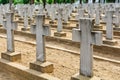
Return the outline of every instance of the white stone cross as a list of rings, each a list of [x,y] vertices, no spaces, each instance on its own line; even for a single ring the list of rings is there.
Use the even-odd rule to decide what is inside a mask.
[[[115,27],[119,27],[120,25],[120,7],[116,7],[116,11],[114,12],[116,12],[116,16]]]
[[[27,29],[28,27],[28,7],[26,5],[24,8],[24,28]]]
[[[44,38],[45,36],[49,36],[51,34],[50,31],[50,27],[48,25],[44,25],[44,21],[43,23],[45,15],[41,14],[37,14],[36,17],[36,24],[32,26],[31,26],[33,34],[36,34],[36,60],[41,62],[45,62],[46,60],[45,46],[45,42]]]
[[[51,17],[53,22],[56,18],[56,9],[53,9],[52,7],[52,12]]]
[[[59,8],[58,11],[58,21],[57,32],[62,32],[63,27],[62,22],[62,13],[63,9],[61,8]]]
[[[28,14],[31,20],[33,17],[34,9],[34,5],[32,4],[33,5],[29,5],[28,8]]]
[[[7,33],[7,51],[10,52],[14,52],[15,51],[14,46],[14,30],[18,29],[17,28],[17,23],[15,22],[13,22],[13,13],[11,12],[7,12],[6,15],[6,19],[5,23],[7,24],[3,25],[6,27]]]
[[[98,6],[95,10],[96,14],[95,19],[95,24],[98,25],[100,24],[100,11]]]
[[[18,13],[23,19],[23,14],[24,16],[23,12],[24,14],[24,8],[23,10],[24,5],[20,4],[19,4],[15,7],[17,7]]]
[[[115,0],[115,3],[119,3],[120,1],[120,0]]]
[[[80,75],[88,76],[89,77],[93,76],[93,45],[102,45],[102,32],[98,31],[93,31],[93,27],[94,27],[93,25],[94,19],[90,18],[83,18],[81,19],[80,20],[80,29],[73,29],[73,31],[72,40],[77,42],[81,42],[80,51]]]
[[[76,19],[79,20],[79,19],[84,17],[84,11],[86,10],[82,9],[78,9],[78,15],[76,15]]]
[[[113,15],[114,11],[112,10],[108,10],[110,11],[106,11],[106,15],[104,19],[105,22],[106,20],[106,39],[111,40],[113,39],[113,24],[116,20],[116,16],[114,19]]]
[[[64,5],[64,8],[62,13],[62,17],[66,23],[67,21],[68,23],[69,12],[68,14],[69,10],[69,5]]]
[[[105,0],[100,0],[100,3],[105,3]]]
[[[3,25],[3,18],[2,7],[0,5],[0,24]]]
[[[93,5],[94,4],[89,4],[88,8],[88,12],[89,18],[94,18],[95,11]]]
[[[88,0],[88,3],[93,3],[93,0]]]

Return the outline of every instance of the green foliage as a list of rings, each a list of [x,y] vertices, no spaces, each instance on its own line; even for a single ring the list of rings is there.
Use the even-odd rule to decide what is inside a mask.
[[[66,3],[71,3],[71,0],[65,0]]]
[[[106,2],[111,3],[115,2],[115,0],[106,0]]]
[[[2,4],[6,4],[9,3],[9,0],[0,0],[1,5]]]
[[[29,2],[29,0],[23,0],[24,5],[25,4],[28,4]]]
[[[23,4],[23,0],[14,0],[14,4]]]
[[[55,1],[53,0],[47,0],[48,5],[49,4],[51,4]]]
[[[35,4],[42,4],[44,2],[41,0],[35,0]]]
[[[30,0],[13,0],[13,3],[16,4],[28,4]],[[65,2],[66,3],[71,3],[71,1],[74,1],[72,0],[56,0],[56,3],[60,4]],[[9,0],[0,0],[0,4],[5,4],[9,3]],[[35,4],[43,4],[43,0],[34,0],[35,2]],[[46,3],[50,4],[54,3],[54,0],[46,0]],[[116,1],[115,0],[106,0],[107,3],[111,3]],[[83,0],[84,3],[87,3],[89,1],[87,0]],[[77,0],[73,0],[75,1],[77,1]],[[94,0],[94,1],[95,1],[96,0]]]

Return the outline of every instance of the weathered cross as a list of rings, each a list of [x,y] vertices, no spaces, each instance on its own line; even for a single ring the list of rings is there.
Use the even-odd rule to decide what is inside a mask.
[[[45,15],[43,14],[37,14],[36,17],[36,24],[32,26],[30,26],[34,28],[34,31],[36,35],[36,61],[34,63],[30,63],[30,69],[32,69],[45,73],[49,73],[53,72],[53,68],[54,70],[53,65],[53,64],[47,61],[46,60],[45,44],[45,36],[51,35],[50,34],[50,27],[48,25],[44,25],[44,19]]]
[[[51,34],[50,29],[50,27],[46,25],[45,27],[43,20],[44,22],[44,17],[46,16],[42,14],[38,14],[37,16],[36,14],[36,24],[30,27],[34,30],[32,30],[35,35],[36,33],[36,60],[41,62],[45,62],[46,60],[45,46],[45,42],[44,38],[45,36],[49,36]]]
[[[6,12],[6,21],[4,21],[5,24],[4,25],[7,31],[7,51],[10,52],[14,52],[15,51],[14,44],[14,30],[18,29],[17,28],[17,23],[15,22],[13,22],[13,13],[12,12],[8,12],[7,14]]]
[[[28,13],[28,7],[26,5],[24,8],[24,29],[26,30],[28,27],[28,16],[27,11]]]
[[[117,18],[113,16],[114,12],[114,10],[110,9],[112,10],[108,10],[107,9],[106,14],[104,18],[102,18],[105,23],[106,21],[106,39],[111,40],[113,39],[113,22],[114,24]]]
[[[17,22],[13,21],[14,19],[13,20],[14,13],[11,11],[10,11],[6,13],[6,21],[3,22],[3,25],[6,30],[7,36],[7,52],[1,53],[1,58],[14,62],[14,61],[21,60],[21,54],[19,52],[15,52],[14,43],[14,30],[17,30],[18,24],[17,26]]]
[[[115,0],[115,3],[119,3],[120,1],[120,0]]]
[[[95,20],[95,24],[98,25],[100,24],[100,11],[98,6],[95,10],[96,14]]]
[[[115,10],[116,14],[116,18],[115,27],[119,27],[120,25],[120,7],[116,7],[116,12]]]
[[[58,21],[57,32],[62,32],[63,27],[62,22],[62,13],[63,9],[61,8],[59,8],[58,11]]]
[[[82,17],[84,17],[84,11],[86,10],[82,9],[78,9],[78,15],[76,17],[77,21],[78,20]]]
[[[105,3],[105,0],[100,0],[100,3]]]
[[[0,6],[0,25],[3,25],[3,17],[2,6]]]
[[[73,31],[72,40],[77,42],[81,42],[80,51],[80,73],[78,74],[90,77],[93,76],[93,45],[102,45],[102,33],[99,31],[93,31],[93,27],[94,27],[93,25],[94,19],[90,18],[84,18],[80,19],[80,29],[73,29]]]

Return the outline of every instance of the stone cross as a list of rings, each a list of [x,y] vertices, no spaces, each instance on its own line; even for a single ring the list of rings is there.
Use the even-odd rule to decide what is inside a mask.
[[[28,14],[31,20],[33,18],[33,14],[34,10],[33,12],[34,6],[35,5],[29,5],[28,10]]]
[[[112,10],[108,10],[107,12],[106,10],[106,15],[104,19],[106,22],[106,39],[111,40],[113,39],[113,22],[114,22],[116,18],[113,17],[113,15],[114,11]]]
[[[28,14],[27,16],[28,11],[28,7],[26,5],[24,8],[24,28],[27,29],[28,27]]]
[[[84,17],[84,9],[78,9],[78,15],[76,17],[77,21],[78,20],[82,17]]]
[[[5,25],[7,32],[7,51],[10,52],[14,52],[15,51],[14,46],[14,30],[18,29],[17,28],[17,23],[15,22],[13,22],[13,13],[11,12],[7,12],[6,15],[6,22],[5,20],[6,25]]]
[[[92,0],[88,0],[88,3],[93,3],[93,1]]]
[[[100,3],[105,3],[105,0],[100,0]]]
[[[96,12],[95,23],[97,25],[101,24],[100,23],[100,11],[98,6],[95,11]]]
[[[64,9],[62,13],[62,17],[66,23],[67,23],[69,15],[68,12],[69,12],[67,4],[65,7],[64,5]]]
[[[102,45],[102,33],[99,31],[93,31],[93,27],[94,27],[93,25],[94,19],[90,18],[83,18],[81,19],[80,20],[80,29],[73,29],[73,31],[72,40],[77,42],[81,42],[80,51],[80,75],[88,76],[89,77],[93,76],[93,45]]]
[[[55,5],[51,5],[50,9],[48,8],[49,17],[50,15],[53,22],[54,21],[56,17],[55,18],[56,14],[56,9]]]
[[[44,13],[44,9],[43,5],[39,5],[38,10],[39,11],[38,14],[43,14]]]
[[[18,13],[21,17],[22,19],[23,17],[24,13],[23,15],[24,10],[23,9],[23,5],[21,4],[19,4],[17,5]]]
[[[62,22],[62,13],[63,9],[61,8],[59,8],[58,13],[58,23],[57,32],[62,32],[63,27]]]
[[[116,7],[116,18],[115,27],[119,27],[120,25],[120,7]]]
[[[3,18],[2,7],[0,5],[0,25],[3,25]]]
[[[30,69],[36,70],[44,73],[49,73],[53,72],[53,68],[54,70],[53,65],[53,64],[49,62],[46,61],[46,57],[45,46],[45,36],[51,35],[50,34],[50,27],[48,25],[44,25],[44,22],[45,14],[37,14],[35,18],[36,22],[37,23],[33,26],[35,31],[36,37],[36,61],[34,63],[30,63]]]
[[[39,15],[36,15],[36,24],[32,26],[31,27],[34,34],[36,34],[36,60],[41,62],[45,62],[46,60],[45,46],[45,42],[44,37],[50,35],[50,27],[46,25],[44,25],[44,21],[43,23],[45,15],[41,14],[37,14]]]
[[[120,1],[120,0],[115,0],[115,3],[119,3]]]
[[[94,18],[95,10],[94,12],[93,4],[89,4],[88,8],[88,12],[89,18]]]

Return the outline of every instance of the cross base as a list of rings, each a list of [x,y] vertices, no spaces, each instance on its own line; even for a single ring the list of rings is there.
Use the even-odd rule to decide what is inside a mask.
[[[43,63],[39,61],[35,61],[37,62],[30,63],[30,69],[31,69],[42,72],[43,73],[52,73],[54,69],[54,68],[53,64],[49,62],[45,62]]]
[[[25,20],[24,19],[20,17],[19,20],[21,21]]]
[[[17,14],[15,14],[15,17],[20,18],[21,16]]]
[[[29,28],[21,28],[22,31],[29,31],[31,29]]]
[[[56,21],[52,21],[52,20],[48,22],[51,24],[57,24],[57,22]]]
[[[4,25],[0,24],[0,28],[1,27]]]
[[[63,22],[63,25],[66,26],[70,26],[70,22]]]
[[[36,34],[36,25],[34,24],[32,24],[30,28],[30,32],[33,34]]]
[[[118,42],[115,40],[103,40],[103,44],[112,45],[113,46],[118,45]]]
[[[102,21],[101,20],[100,24],[106,24],[106,22]]]
[[[120,31],[120,27],[114,27],[113,30]]]
[[[99,30],[103,29],[103,26],[101,25],[94,25],[94,30],[98,30],[101,29]]]
[[[2,58],[7,60],[13,62],[20,60],[21,60],[21,53],[17,52],[5,52],[1,53],[1,56]]]
[[[24,22],[19,20],[17,22],[21,24],[18,24],[23,26]]]
[[[76,74],[71,77],[71,80],[101,80],[101,79],[95,76],[91,77],[87,77],[82,75],[79,75],[79,73]]]
[[[55,31],[54,36],[59,37],[66,37],[66,33],[64,32],[56,32]]]
[[[78,20],[74,19],[70,19],[69,22],[71,23],[75,23],[73,24],[78,23]]]

